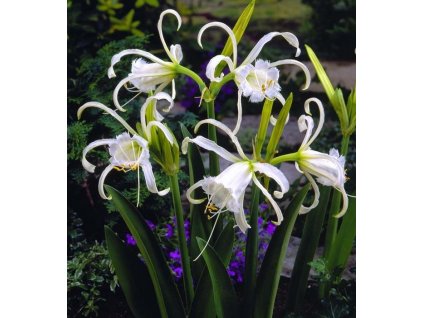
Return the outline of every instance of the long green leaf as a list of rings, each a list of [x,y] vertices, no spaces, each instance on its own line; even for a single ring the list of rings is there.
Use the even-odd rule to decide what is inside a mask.
[[[146,266],[117,236],[109,227],[105,226],[105,237],[109,254],[118,277],[119,283],[122,289],[128,304],[135,317],[158,317],[160,314],[155,295],[153,291],[154,288]]]
[[[127,225],[129,230],[134,237],[141,254],[144,259],[153,284],[161,314],[162,317],[185,317],[185,313],[181,298],[170,270],[160,246],[157,241],[155,236],[144,219],[139,212],[120,192],[113,188],[106,185],[105,187],[107,191],[112,197],[113,203]]]
[[[252,0],[243,11],[237,21],[233,29],[237,43],[240,41],[248,25],[254,10],[255,0]],[[233,53],[233,45],[229,37],[220,55],[229,56]],[[225,65],[224,63],[220,63],[216,69],[216,74],[220,74],[222,71]]]
[[[202,204],[190,204],[191,233],[191,237],[199,237],[206,239],[209,237],[211,230],[210,222],[204,213],[206,202]],[[189,171],[190,186],[201,179],[206,175],[201,155],[196,145],[190,143],[188,144],[187,155]],[[204,261],[201,257],[198,261],[192,263],[192,274],[195,281],[198,281],[201,272],[205,265]],[[190,244],[190,258],[194,259],[200,252],[196,243]],[[192,136],[184,125],[180,122],[181,131],[184,138],[187,137],[192,138]],[[194,196],[197,198],[204,196],[204,193],[199,189],[194,190]]]
[[[286,253],[290,237],[301,205],[311,185],[307,184],[293,199],[284,214],[285,217],[282,223],[276,230],[270,242],[264,259],[261,268],[257,281],[255,296],[254,317],[261,318],[268,317],[272,317],[276,295],[284,260]]]
[[[207,246],[202,255],[205,260],[207,269],[211,279],[215,308],[218,317],[222,318],[231,317],[238,317],[238,302],[237,297],[229,276],[226,270],[226,267],[212,246]],[[206,244],[206,241],[198,237],[196,239],[200,249],[202,250]]]
[[[300,308],[306,292],[310,268],[309,262],[313,260],[319,241],[326,213],[331,191],[331,187],[326,187],[320,186],[320,198],[319,205],[314,210],[307,214],[306,220],[304,226],[300,245],[295,260],[295,262],[288,289],[287,310],[297,310]]]
[[[340,275],[345,268],[354,243],[354,240],[356,232],[356,198],[350,198],[347,212],[342,219],[342,222],[333,248],[332,249],[328,259],[328,267],[330,271],[336,270]]]
[[[273,157],[277,148],[282,135],[284,130],[285,125],[293,100],[293,95],[294,94],[290,93],[278,116],[276,125],[273,129],[266,151],[266,162],[270,161]]]
[[[206,268],[204,268],[199,279],[196,290],[189,317],[193,318],[200,317],[216,317],[214,305],[213,294],[209,292],[212,288],[212,282]],[[233,221],[229,221],[222,231],[213,247],[220,258],[225,267],[227,267],[231,258],[234,239],[234,234]]]

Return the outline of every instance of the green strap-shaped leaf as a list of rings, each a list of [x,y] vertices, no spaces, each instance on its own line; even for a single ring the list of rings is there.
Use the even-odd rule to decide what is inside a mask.
[[[307,184],[294,198],[291,202],[284,214],[284,219],[281,225],[276,229],[270,242],[264,259],[261,268],[257,281],[255,295],[254,317],[261,318],[268,317],[272,317],[276,295],[284,260],[286,253],[290,237],[301,205],[311,185]]]
[[[118,277],[119,283],[122,289],[128,304],[135,317],[158,317],[160,314],[155,295],[153,291],[154,288],[147,269],[146,265],[133,253],[129,247],[125,245],[109,227],[105,226],[105,237],[109,254]]]
[[[118,191],[112,187],[105,185],[107,191],[112,197],[113,203],[125,222],[129,230],[134,237],[141,254],[144,259],[153,284],[160,311],[161,317],[185,317],[185,313],[181,298],[172,275],[169,267],[154,234],[150,229],[148,225],[137,209]]]
[[[238,317],[238,300],[235,291],[225,267],[221,259],[216,252],[211,246],[207,246],[202,255],[206,263],[206,266],[211,279],[212,288],[216,313],[219,318]],[[196,239],[200,249],[202,250],[206,244],[206,241],[198,237]]]
[[[204,213],[206,202],[202,204],[190,204],[191,224],[191,237],[200,237],[207,240],[211,231],[211,222],[209,221]],[[189,171],[190,186],[202,179],[205,175],[205,171],[201,155],[196,145],[190,143],[188,144],[187,155]],[[195,281],[198,281],[201,272],[205,265],[204,261],[201,257],[198,261],[192,263],[192,275]],[[200,252],[197,245],[194,241],[194,244],[190,244],[190,257],[193,261]],[[192,136],[184,125],[180,123],[182,135],[185,139],[187,137],[192,138]],[[200,189],[196,189],[193,194],[197,199],[205,196],[204,192]]]
[[[290,310],[296,310],[300,308],[306,292],[310,268],[309,262],[313,260],[319,241],[326,213],[330,195],[332,188],[324,186],[320,186],[320,194],[319,205],[314,210],[307,214],[306,220],[304,226],[300,245],[295,260],[295,262],[290,281],[288,290],[287,309]]]
[[[240,41],[248,25],[254,10],[255,0],[252,0],[243,11],[236,23],[233,29],[237,43]],[[231,41],[229,37],[220,55],[229,56],[233,53],[233,47]],[[215,74],[220,74],[225,66],[227,64],[220,63],[216,69]]]
[[[216,317],[214,305],[213,294],[209,292],[212,290],[212,283],[210,277],[206,268],[204,268],[198,281],[196,290],[189,317],[193,318],[200,317],[204,318],[207,317]],[[213,246],[225,267],[227,267],[231,258],[234,239],[234,234],[233,221],[231,220],[226,225]]]
[[[290,109],[292,105],[293,99],[293,95],[294,94],[290,93],[278,116],[277,121],[273,129],[266,151],[266,162],[270,161],[273,157],[277,148],[282,135],[284,130],[285,124],[289,114]]]
[[[342,217],[342,222],[333,247],[329,255],[328,260],[328,267],[332,272],[335,268],[340,275],[344,269],[346,265],[353,246],[356,232],[356,198],[350,198],[347,213]]]
[[[331,82],[324,69],[316,55],[312,49],[307,44],[306,46],[305,44],[306,50],[311,61],[314,66],[317,75],[328,97],[331,102],[333,101],[335,91]]]

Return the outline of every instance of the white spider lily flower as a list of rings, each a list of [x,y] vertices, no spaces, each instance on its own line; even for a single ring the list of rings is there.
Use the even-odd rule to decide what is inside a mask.
[[[112,57],[111,61],[111,65],[108,70],[108,77],[112,78],[116,76],[114,69],[114,65],[120,61],[123,56],[130,55],[137,55],[141,57],[132,61],[131,73],[125,78],[120,81],[114,90],[113,95],[113,102],[118,110],[125,111],[123,107],[119,102],[118,95],[121,88],[125,87],[128,91],[138,93],[126,103],[128,103],[142,93],[145,92],[155,91],[155,93],[161,92],[165,87],[172,83],[172,99],[176,97],[175,83],[174,79],[176,75],[175,66],[179,64],[183,57],[181,46],[178,44],[168,47],[164,39],[162,25],[163,19],[166,14],[172,14],[177,18],[178,24],[177,31],[182,26],[182,20],[179,14],[175,10],[169,9],[161,13],[158,23],[158,32],[165,51],[171,61],[165,61],[146,51],[138,49],[130,49],[124,50]],[[142,58],[145,58],[153,63],[149,63]]]
[[[84,149],[83,154],[82,163],[85,169],[93,174],[95,166],[89,162],[86,158],[87,153],[91,150],[99,146],[107,145],[110,156],[109,164],[103,171],[99,178],[98,189],[100,196],[104,199],[110,200],[112,198],[106,195],[104,189],[104,183],[107,176],[113,169],[120,171],[127,172],[136,170],[138,175],[138,185],[137,206],[139,205],[140,177],[140,168],[142,169],[146,183],[147,189],[151,192],[163,196],[167,194],[170,190],[170,188],[159,191],[157,188],[151,164],[149,160],[150,156],[148,148],[148,142],[140,136],[134,135],[132,137],[126,132],[119,135],[114,139],[102,139],[92,142]]]
[[[83,150],[82,163],[83,167],[88,171],[93,173],[96,167],[85,158],[88,152],[97,147],[102,146],[109,146],[110,164],[105,168],[100,177],[98,187],[100,196],[104,199],[111,199],[104,193],[104,182],[106,177],[113,169],[125,172],[137,170],[138,180],[137,206],[139,205],[140,195],[140,168],[142,169],[148,190],[161,196],[165,195],[171,190],[169,188],[159,191],[156,185],[155,179],[150,161],[149,141],[149,136],[151,136],[151,129],[155,126],[163,131],[170,144],[174,144],[174,137],[164,125],[158,121],[151,121],[146,125],[143,126],[143,132],[147,139],[142,137],[120,116],[112,109],[98,102],[88,102],[80,107],[77,112],[78,120],[81,116],[83,111],[88,108],[92,107],[100,109],[113,117],[121,123],[128,132],[125,132],[113,139],[102,139],[92,142]],[[159,99],[169,99],[162,93],[161,95],[150,97],[149,103],[153,98]],[[155,107],[154,110],[159,115]]]
[[[233,50],[232,60],[228,56],[218,55],[212,58],[207,66],[206,75],[212,82],[220,82],[224,76],[223,72],[217,77],[215,76],[216,68],[222,61],[226,62],[231,73],[235,74],[235,82],[241,94],[238,94],[238,112],[239,118],[242,111],[241,106],[241,96],[249,97],[250,102],[256,103],[261,102],[266,98],[274,100],[276,97],[283,105],[286,101],[280,92],[281,88],[278,83],[279,75],[279,71],[276,67],[282,65],[292,64],[301,68],[305,74],[306,78],[306,82],[303,88],[304,91],[309,87],[311,80],[311,76],[307,67],[302,63],[293,59],[286,59],[273,62],[266,61],[259,59],[255,62],[255,65],[252,64],[256,59],[265,45],[267,43],[277,36],[281,36],[292,46],[296,48],[296,58],[301,52],[298,39],[295,35],[289,32],[271,32],[263,36],[258,42],[242,63],[238,67],[237,62],[237,45],[236,38],[232,30],[226,24],[219,22],[211,22],[201,28],[198,35],[198,43],[202,48],[201,37],[205,30],[211,27],[219,27],[225,30],[231,39]],[[276,123],[273,117],[271,123]],[[234,129],[235,135],[238,130]],[[235,127],[239,128],[239,124]]]
[[[234,213],[236,224],[244,234],[250,227],[246,220],[243,205],[244,197],[247,186],[253,181],[269,201],[274,209],[277,217],[275,224],[279,225],[283,221],[283,216],[280,208],[272,196],[259,181],[255,174],[256,172],[261,173],[276,181],[282,191],[274,191],[273,195],[280,200],[290,187],[288,181],[282,172],[275,167],[267,163],[262,163],[251,160],[244,153],[238,140],[231,130],[225,125],[213,119],[206,119],[198,123],[194,129],[195,133],[202,124],[211,124],[224,131],[230,138],[236,147],[239,157],[232,154],[212,141],[204,137],[200,136],[193,138],[185,138],[182,143],[182,152],[187,153],[188,143],[193,143],[204,149],[214,152],[223,158],[233,163],[216,177],[206,177],[193,185],[187,190],[187,197],[190,202],[194,204],[198,204],[207,200],[206,209],[215,216],[227,211],[230,211]],[[208,198],[196,199],[192,197],[193,191],[200,187],[203,189]]]
[[[322,129],[324,120],[324,112],[322,103],[316,98],[309,98],[305,104],[305,110],[307,114],[311,115],[309,106],[312,101],[317,104],[320,113],[318,126],[312,136],[314,122],[311,116],[303,115],[298,119],[298,124],[300,132],[306,131],[304,139],[298,151],[298,155],[299,159],[295,162],[296,167],[298,171],[304,174],[311,184],[315,194],[314,200],[311,206],[307,207],[302,206],[299,213],[306,213],[318,206],[320,193],[316,181],[323,185],[333,187],[342,193],[343,201],[343,207],[336,217],[340,217],[344,215],[348,207],[348,197],[344,187],[346,181],[345,170],[345,158],[339,155],[337,149],[331,149],[328,155],[311,149],[310,145],[316,138]],[[312,176],[317,177],[315,181]]]

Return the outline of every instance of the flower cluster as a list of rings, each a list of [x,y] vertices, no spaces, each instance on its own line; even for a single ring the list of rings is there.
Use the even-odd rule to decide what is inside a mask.
[[[210,22],[200,29],[198,36],[198,44],[202,47],[201,39],[204,31],[211,27],[221,28],[228,34],[232,48],[232,56],[216,55],[207,63],[205,74],[215,89],[208,88],[200,76],[180,64],[183,58],[182,49],[179,44],[168,46],[163,38],[162,25],[164,17],[169,14],[177,18],[179,30],[182,23],[181,17],[175,10],[164,10],[160,16],[158,24],[159,35],[165,51],[170,61],[165,61],[146,51],[138,49],[127,49],[113,56],[108,73],[109,77],[115,77],[114,66],[126,55],[137,55],[127,76],[121,80],[114,90],[113,103],[118,111],[126,111],[119,101],[119,91],[123,88],[134,94],[134,98],[143,93],[149,94],[140,110],[140,122],[134,130],[115,110],[96,102],[85,103],[78,111],[78,118],[87,107],[98,108],[119,121],[127,131],[115,138],[97,140],[86,147],[83,154],[82,164],[90,172],[94,172],[95,166],[86,159],[87,152],[98,146],[108,146],[110,157],[109,164],[101,174],[99,182],[99,193],[102,198],[109,199],[103,188],[106,176],[113,170],[124,172],[136,171],[138,175],[138,189],[140,168],[144,174],[148,190],[162,196],[167,194],[170,189],[157,190],[151,162],[153,160],[162,167],[167,174],[173,175],[179,170],[179,146],[173,134],[163,122],[164,117],[158,110],[158,101],[165,101],[168,106],[161,110],[166,113],[173,107],[176,94],[175,77],[181,74],[186,76],[196,83],[201,96],[209,103],[214,100],[224,84],[232,81],[238,87],[238,100],[237,104],[238,116],[235,128],[231,129],[212,117],[198,122],[194,129],[195,135],[203,124],[221,130],[235,146],[238,154],[234,154],[217,144],[216,140],[198,135],[192,138],[184,138],[181,147],[182,153],[187,153],[189,144],[194,144],[207,151],[212,152],[231,163],[225,170],[214,176],[207,176],[191,185],[186,191],[189,202],[196,205],[206,202],[205,212],[210,212],[213,218],[225,212],[232,212],[238,227],[244,234],[250,227],[244,211],[244,197],[248,186],[252,183],[260,190],[276,215],[275,225],[280,225],[283,220],[283,213],[275,199],[281,199],[288,191],[290,186],[285,174],[276,166],[284,161],[294,161],[297,168],[310,182],[315,193],[314,202],[308,207],[301,207],[300,213],[306,213],[316,207],[319,201],[319,189],[316,182],[326,186],[331,186],[341,192],[343,197],[343,207],[337,216],[341,216],[347,211],[348,199],[344,186],[346,180],[344,168],[345,159],[333,149],[327,154],[314,151],[310,147],[322,128],[324,121],[324,112],[322,103],[316,98],[309,98],[305,104],[305,114],[298,119],[299,132],[305,132],[304,140],[297,152],[265,160],[255,153],[251,157],[245,154],[236,136],[242,124],[242,96],[247,97],[253,104],[269,100],[278,100],[283,106],[286,102],[281,92],[282,88],[279,82],[279,66],[290,64],[298,66],[303,70],[306,80],[303,89],[307,89],[310,83],[310,72],[304,64],[294,59],[287,59],[270,62],[258,58],[263,47],[275,37],[281,37],[295,48],[295,56],[298,57],[301,51],[296,36],[288,32],[270,32],[262,37],[243,61],[238,65],[238,46],[234,32],[222,22]],[[313,101],[318,107],[320,116],[317,128],[314,132],[314,122],[310,112],[310,105]],[[278,188],[271,194],[263,179],[272,179]],[[215,74],[222,62],[226,64],[230,72]],[[193,194],[195,189],[202,189],[206,196],[194,199]],[[173,235],[173,229],[168,227],[166,236],[170,239]],[[172,83],[171,95],[163,91]],[[275,118],[270,118],[270,123],[274,125],[278,123]],[[176,253],[172,257],[177,264]]]

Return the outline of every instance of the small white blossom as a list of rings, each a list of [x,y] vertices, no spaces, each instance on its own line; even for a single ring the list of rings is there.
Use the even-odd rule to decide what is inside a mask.
[[[202,124],[211,124],[224,131],[229,137],[237,149],[239,157],[232,154],[212,141],[202,136],[198,136],[192,139],[186,137],[182,144],[182,152],[186,154],[188,143],[194,143],[207,150],[212,151],[228,161],[233,163],[216,177],[206,177],[193,185],[187,190],[187,197],[190,202],[194,204],[198,204],[205,201],[206,198],[200,199],[193,198],[192,194],[195,189],[201,187],[207,195],[207,208],[213,215],[218,215],[223,212],[230,211],[234,213],[236,224],[244,234],[249,227],[245,217],[243,205],[244,197],[247,186],[253,181],[269,201],[275,211],[277,218],[275,224],[279,225],[283,219],[282,213],[280,208],[272,196],[259,181],[255,174],[261,173],[276,181],[282,191],[274,191],[273,195],[280,200],[289,188],[289,184],[283,173],[278,169],[270,164],[257,162],[249,159],[244,153],[238,140],[229,128],[220,122],[212,119],[206,119],[196,124],[195,133]]]
[[[317,104],[320,114],[319,123],[313,135],[314,122],[311,116],[303,115],[298,119],[298,124],[300,132],[306,131],[304,139],[298,151],[299,156],[299,160],[295,163],[297,170],[304,174],[310,182],[315,193],[314,201],[311,206],[307,207],[302,206],[299,213],[306,213],[318,206],[320,193],[316,181],[323,185],[333,187],[342,193],[343,199],[343,206],[341,210],[336,216],[340,217],[344,215],[348,207],[348,197],[344,187],[346,181],[345,170],[345,158],[339,155],[337,150],[332,148],[328,154],[312,150],[310,147],[311,143],[316,139],[322,128],[324,120],[324,112],[322,103],[317,98],[311,98],[306,101],[305,106],[306,113],[310,114],[309,104],[313,101]],[[315,181],[312,176],[317,177]]]
[[[144,92],[154,91],[156,93],[160,92],[172,82],[172,98],[174,99],[176,94],[174,78],[176,75],[175,66],[179,64],[183,57],[181,46],[178,44],[168,47],[164,39],[162,26],[163,18],[166,14],[172,14],[177,18],[178,24],[178,31],[182,24],[182,20],[179,14],[175,10],[169,9],[161,13],[158,23],[158,32],[164,49],[171,61],[165,61],[146,51],[138,49],[127,49],[113,56],[111,60],[111,65],[108,71],[109,78],[115,78],[114,65],[120,61],[123,56],[130,55],[137,55],[143,57],[134,60],[132,63],[131,72],[128,76],[120,81],[113,92],[113,100],[117,109],[124,111],[123,105],[119,104],[118,95],[120,90],[123,86],[129,91],[137,94],[131,99],[127,103],[140,94]],[[143,59],[144,58],[152,62],[150,63]]]

